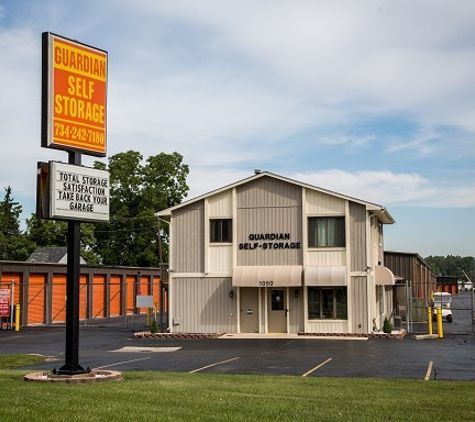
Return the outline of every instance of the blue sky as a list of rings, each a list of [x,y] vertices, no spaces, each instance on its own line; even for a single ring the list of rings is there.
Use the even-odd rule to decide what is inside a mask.
[[[172,1],[149,0],[0,0],[0,142],[1,146],[0,187],[12,186],[14,198],[23,205],[25,219],[35,210],[36,161],[67,160],[67,153],[40,148],[41,60],[41,32],[52,32],[109,51],[108,119],[108,155],[133,149],[147,156],[178,151],[190,167],[190,198],[252,175],[256,167],[387,207],[397,223],[385,229],[385,249],[432,255],[475,256],[475,30],[475,2],[469,0],[453,2],[433,0],[363,1],[234,0]],[[96,158],[84,157],[83,163],[90,166]]]

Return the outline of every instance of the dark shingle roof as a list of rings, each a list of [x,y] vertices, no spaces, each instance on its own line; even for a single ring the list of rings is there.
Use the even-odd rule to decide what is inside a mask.
[[[28,261],[31,262],[60,263],[67,263],[67,247],[46,247],[38,249],[29,257]],[[86,264],[85,260],[81,256],[80,260],[81,264]]]

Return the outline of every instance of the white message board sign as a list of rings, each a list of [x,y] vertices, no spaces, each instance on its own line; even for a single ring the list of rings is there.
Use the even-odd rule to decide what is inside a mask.
[[[139,308],[152,308],[154,307],[153,300],[153,296],[151,295],[137,295],[136,298],[136,307]]]
[[[109,206],[110,198],[109,173],[106,171],[80,166],[56,162],[50,162],[50,218],[55,219],[104,222],[109,222]]]

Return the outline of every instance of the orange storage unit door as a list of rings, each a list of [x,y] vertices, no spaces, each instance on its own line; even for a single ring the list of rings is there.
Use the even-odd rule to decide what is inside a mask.
[[[114,276],[113,274],[110,278],[109,293],[110,291],[110,316],[117,316],[121,315],[121,284],[122,276]]]
[[[52,323],[65,322],[66,318],[66,274],[55,274],[53,277],[52,295],[53,299],[52,304]]]
[[[136,283],[136,277],[134,276],[127,276],[126,279],[127,285],[126,289],[127,299],[127,307],[126,305],[127,311],[126,309],[127,314],[132,314],[135,308],[135,297],[134,293],[135,289],[134,287]]]
[[[2,283],[2,288],[13,288],[14,294],[13,300],[13,304],[17,304],[20,303],[20,296],[21,284],[20,286],[21,278],[21,274],[19,273],[2,273],[1,281]]]
[[[45,307],[45,298],[46,274],[30,274],[29,278],[28,297],[28,319],[27,324],[41,324],[45,322],[45,317],[44,313]]]
[[[142,295],[150,295],[150,289],[149,282],[150,278],[148,277],[140,277],[140,290]]]
[[[105,295],[106,275],[94,275],[93,283],[92,288],[92,318],[101,317],[105,317]]]
[[[153,280],[153,289],[154,305],[156,306],[157,310],[160,310],[160,302],[161,290],[160,277],[154,275]]]
[[[87,317],[87,276],[85,275],[80,275],[80,293],[79,314],[79,318],[82,319],[86,319]]]

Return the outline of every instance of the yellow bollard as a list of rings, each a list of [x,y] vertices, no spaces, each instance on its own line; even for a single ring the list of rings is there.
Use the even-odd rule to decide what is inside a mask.
[[[16,304],[15,307],[15,331],[19,331],[20,329],[20,304]]]
[[[427,308],[428,327],[428,334],[431,335],[433,334],[432,314],[432,308],[430,307]]]
[[[150,324],[150,308],[147,308],[147,321],[146,323],[148,327]]]
[[[439,338],[443,338],[443,333],[442,314],[442,310],[441,308],[437,308],[437,324],[438,336]]]

